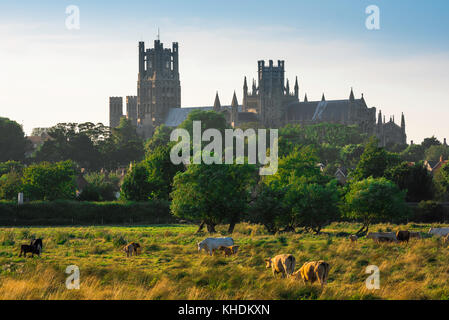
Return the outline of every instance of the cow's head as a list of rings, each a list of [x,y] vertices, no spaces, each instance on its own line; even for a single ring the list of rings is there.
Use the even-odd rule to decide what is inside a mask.
[[[266,258],[265,260],[266,264],[266,268],[270,268],[271,266],[272,261],[271,258]]]

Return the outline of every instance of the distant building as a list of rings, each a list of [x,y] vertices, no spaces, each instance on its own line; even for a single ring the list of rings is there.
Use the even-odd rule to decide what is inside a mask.
[[[405,119],[403,113],[400,126],[396,124],[393,116],[387,123],[379,110],[377,122],[376,120],[376,107],[369,108],[362,94],[360,99],[355,98],[352,87],[348,99],[336,100],[326,100],[324,92],[320,101],[309,101],[306,93],[300,102],[300,88],[296,77],[294,87],[291,91],[289,80],[285,78],[285,64],[283,60],[278,60],[276,66],[271,59],[266,65],[264,60],[258,61],[258,81],[253,80],[250,91],[245,76],[243,86],[243,100],[240,106],[234,91],[231,104],[222,106],[217,92],[213,106],[181,108],[181,90],[179,76],[179,66],[178,43],[174,42],[171,49],[164,48],[159,39],[154,41],[154,48],[145,50],[144,42],[139,42],[139,67],[137,87],[137,98],[132,96],[127,97],[127,112],[126,117],[136,125],[137,131],[144,138],[151,137],[154,128],[162,124],[173,127],[178,126],[193,110],[212,110],[223,113],[228,123],[235,127],[245,123],[256,123],[264,127],[277,128],[291,123],[302,124],[332,123],[348,125],[358,125],[364,133],[377,136],[382,146],[390,144],[406,144]],[[110,97],[110,126],[114,127],[118,125],[123,114],[123,104],[121,98]]]
[[[441,167],[449,162],[449,160],[444,160],[442,155],[440,157],[439,161],[427,161],[427,159],[424,163],[424,165],[427,169],[427,170],[433,174],[437,173],[441,168]]]

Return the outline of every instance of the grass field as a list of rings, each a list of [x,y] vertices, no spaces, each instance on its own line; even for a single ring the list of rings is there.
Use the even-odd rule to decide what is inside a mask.
[[[268,235],[260,225],[238,224],[232,236],[241,249],[237,255],[226,258],[219,254],[212,257],[203,252],[198,254],[196,243],[209,235],[195,236],[196,225],[170,225],[123,227],[103,227],[0,228],[0,299],[449,299],[449,249],[437,238],[414,239],[408,244],[376,244],[371,240],[362,238],[355,244],[351,244],[344,233],[353,233],[360,225],[348,223],[334,223],[323,230],[321,235],[287,233],[278,235]],[[331,265],[327,287],[322,290],[318,284],[308,285],[293,279],[273,278],[271,270],[265,268],[264,258],[281,253],[291,253],[297,258],[296,270],[306,261],[323,259]],[[44,251],[41,257],[28,258],[18,257],[20,244],[28,244],[30,238],[39,237],[44,238]],[[65,267],[76,264],[80,270],[80,290],[68,290],[65,286]],[[367,265],[377,265],[380,269],[380,290],[366,290],[365,281],[368,276],[365,272]],[[373,225],[369,231],[395,231],[399,229],[427,232],[430,225],[418,224],[400,225]],[[127,241],[137,241],[144,247],[140,256],[128,258],[121,248]],[[218,232],[226,230],[224,225]]]

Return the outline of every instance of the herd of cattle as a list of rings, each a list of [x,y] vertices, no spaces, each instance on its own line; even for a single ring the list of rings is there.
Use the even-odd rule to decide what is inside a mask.
[[[274,276],[279,273],[284,277],[293,277],[297,279],[302,279],[304,283],[308,282],[313,283],[318,281],[322,287],[327,283],[330,266],[328,263],[322,260],[317,261],[305,262],[299,270],[295,271],[296,259],[292,254],[279,254],[272,258],[265,258],[266,268],[271,268]],[[239,246],[234,244],[234,240],[229,237],[220,237],[218,238],[207,238],[202,241],[197,243],[198,251],[204,250],[212,256],[215,251],[219,251],[223,252],[225,257],[238,253]],[[372,232],[367,234],[365,238],[372,239],[376,242],[407,242],[412,238],[422,239],[421,233],[400,230],[396,232]],[[32,239],[29,245],[25,244],[21,245],[19,257],[31,253],[32,258],[36,253],[39,257],[43,248],[43,243],[42,239]],[[429,228],[428,235],[435,235],[443,237],[443,243],[449,244],[449,227],[443,228]],[[140,243],[132,242],[122,248],[128,257],[139,254],[141,250]],[[357,242],[358,238],[355,234],[348,237],[351,242]]]

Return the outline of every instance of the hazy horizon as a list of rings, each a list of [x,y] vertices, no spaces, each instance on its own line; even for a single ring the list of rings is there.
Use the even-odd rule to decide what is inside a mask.
[[[137,95],[137,53],[138,41],[144,40],[147,47],[152,47],[159,26],[161,41],[169,48],[174,41],[179,44],[182,107],[211,106],[217,90],[222,104],[230,104],[234,89],[241,104],[244,75],[251,82],[257,75],[257,60],[285,60],[286,75],[292,88],[296,74],[299,80],[300,100],[306,92],[309,100],[320,100],[324,91],[326,99],[347,99],[352,86],[357,99],[363,93],[368,106],[380,109],[387,118],[394,114],[397,124],[403,111],[406,118],[407,141],[421,142],[423,138],[435,135],[441,140],[449,135],[449,128],[445,121],[449,114],[449,41],[448,2],[435,0],[431,6],[423,1],[411,4],[406,1],[360,1],[356,3],[346,0],[337,2],[328,0],[318,3],[310,1],[279,1],[274,4],[266,1],[229,1],[225,4],[202,1],[160,3],[153,1],[131,1],[123,3],[76,1],[43,1],[38,4],[31,1],[0,4],[0,58],[1,116],[10,118],[22,124],[27,135],[36,127],[49,127],[61,122],[101,122],[108,125],[108,96]],[[367,30],[365,8],[373,3],[380,8],[380,30]],[[67,30],[65,23],[66,17],[65,8],[70,5],[77,5],[80,10],[80,30]]]

